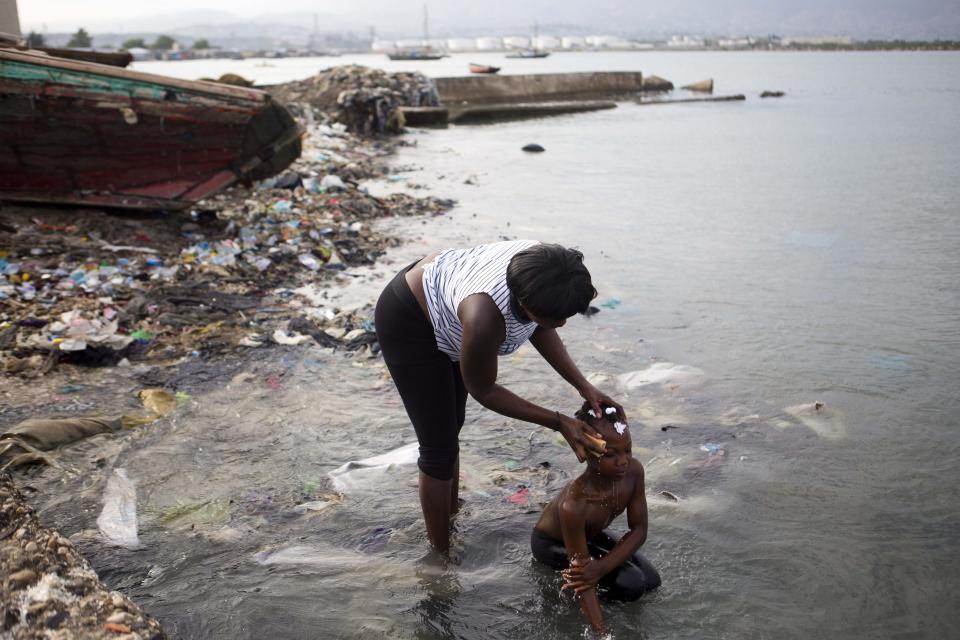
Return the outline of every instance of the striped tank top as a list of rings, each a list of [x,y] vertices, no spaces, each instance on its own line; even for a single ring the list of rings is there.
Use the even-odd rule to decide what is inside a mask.
[[[529,339],[538,326],[534,321],[522,322],[514,313],[511,307],[511,297],[506,280],[507,268],[512,257],[517,253],[539,243],[527,239],[486,244],[468,249],[449,249],[440,253],[433,262],[425,266],[422,279],[425,296],[438,348],[454,361],[459,361],[462,337],[462,326],[456,310],[466,297],[476,293],[487,293],[498,307],[505,321],[506,336],[498,351],[498,355],[506,355],[515,351]]]

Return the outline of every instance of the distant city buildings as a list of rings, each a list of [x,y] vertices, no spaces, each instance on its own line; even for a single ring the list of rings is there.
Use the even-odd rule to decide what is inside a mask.
[[[673,49],[693,49],[702,48],[706,45],[704,39],[698,36],[684,35],[672,35],[666,43],[666,47]]]
[[[784,46],[809,46],[832,45],[851,45],[855,42],[852,37],[844,36],[817,36],[813,37],[785,37],[781,39]]]
[[[384,53],[398,50],[427,48],[446,50],[450,52],[490,51],[505,51],[517,49],[537,49],[553,51],[566,50],[637,49],[650,49],[656,47],[658,43],[632,41],[620,36],[610,35],[566,36],[540,35],[532,38],[527,36],[509,35],[507,36],[486,36],[474,38],[456,37],[444,40],[438,39],[425,40],[421,39],[404,39],[394,40],[374,39],[370,46],[372,52]],[[703,41],[698,39],[698,46],[703,46]]]
[[[93,34],[94,45],[98,50],[111,51],[128,45],[135,60],[163,59],[172,60],[216,58],[279,57],[333,55],[349,52],[391,53],[406,50],[429,50],[440,53],[475,52],[506,52],[532,49],[557,52],[568,51],[735,50],[896,48],[898,42],[862,42],[847,36],[813,36],[797,37],[729,35],[708,37],[692,34],[678,34],[657,37],[633,38],[609,34],[540,34],[534,31],[533,37],[526,35],[483,35],[479,37],[456,36],[430,39],[416,38],[388,39],[371,29],[369,33],[322,33],[316,30],[302,37],[286,37],[259,35],[255,37],[233,34],[228,37],[204,33],[179,34],[133,33]],[[48,46],[66,46],[71,34],[44,34]],[[158,46],[157,41],[167,39],[165,46]],[[958,43],[946,43],[957,49]]]

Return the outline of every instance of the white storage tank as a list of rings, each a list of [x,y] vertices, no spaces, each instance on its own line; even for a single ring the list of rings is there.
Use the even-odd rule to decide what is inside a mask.
[[[446,46],[451,51],[472,51],[477,49],[476,40],[469,38],[451,38],[447,40]]]
[[[476,50],[501,50],[504,46],[501,38],[495,37],[480,37],[475,40]]]
[[[523,36],[508,36],[503,38],[503,44],[505,48],[520,49],[525,49],[530,48],[530,38]]]
[[[582,49],[586,47],[586,39],[581,36],[565,36],[561,38],[561,47],[564,49]]]
[[[537,49],[548,50],[552,50],[561,48],[561,43],[560,38],[548,35],[546,36],[539,36],[534,39],[534,47]]]

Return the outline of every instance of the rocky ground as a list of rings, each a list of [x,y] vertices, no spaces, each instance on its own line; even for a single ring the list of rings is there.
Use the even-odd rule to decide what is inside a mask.
[[[43,527],[9,476],[0,474],[0,576],[4,576],[0,588],[0,637],[22,640],[42,639],[109,638],[128,640],[159,640],[166,637],[157,620],[145,613],[126,596],[106,588],[84,558],[76,550],[71,542],[56,532]]]

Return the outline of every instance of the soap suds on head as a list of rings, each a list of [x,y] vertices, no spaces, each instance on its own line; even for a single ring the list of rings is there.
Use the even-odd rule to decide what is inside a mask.
[[[593,409],[589,409],[587,413],[588,413],[588,415],[594,418],[596,418],[598,417]]]
[[[622,435],[627,428],[628,426],[627,424],[623,422],[617,421],[614,425],[614,426],[616,430],[619,435]]]
[[[607,415],[615,414],[617,413],[617,409],[613,407],[607,407],[604,412],[606,416]]]

